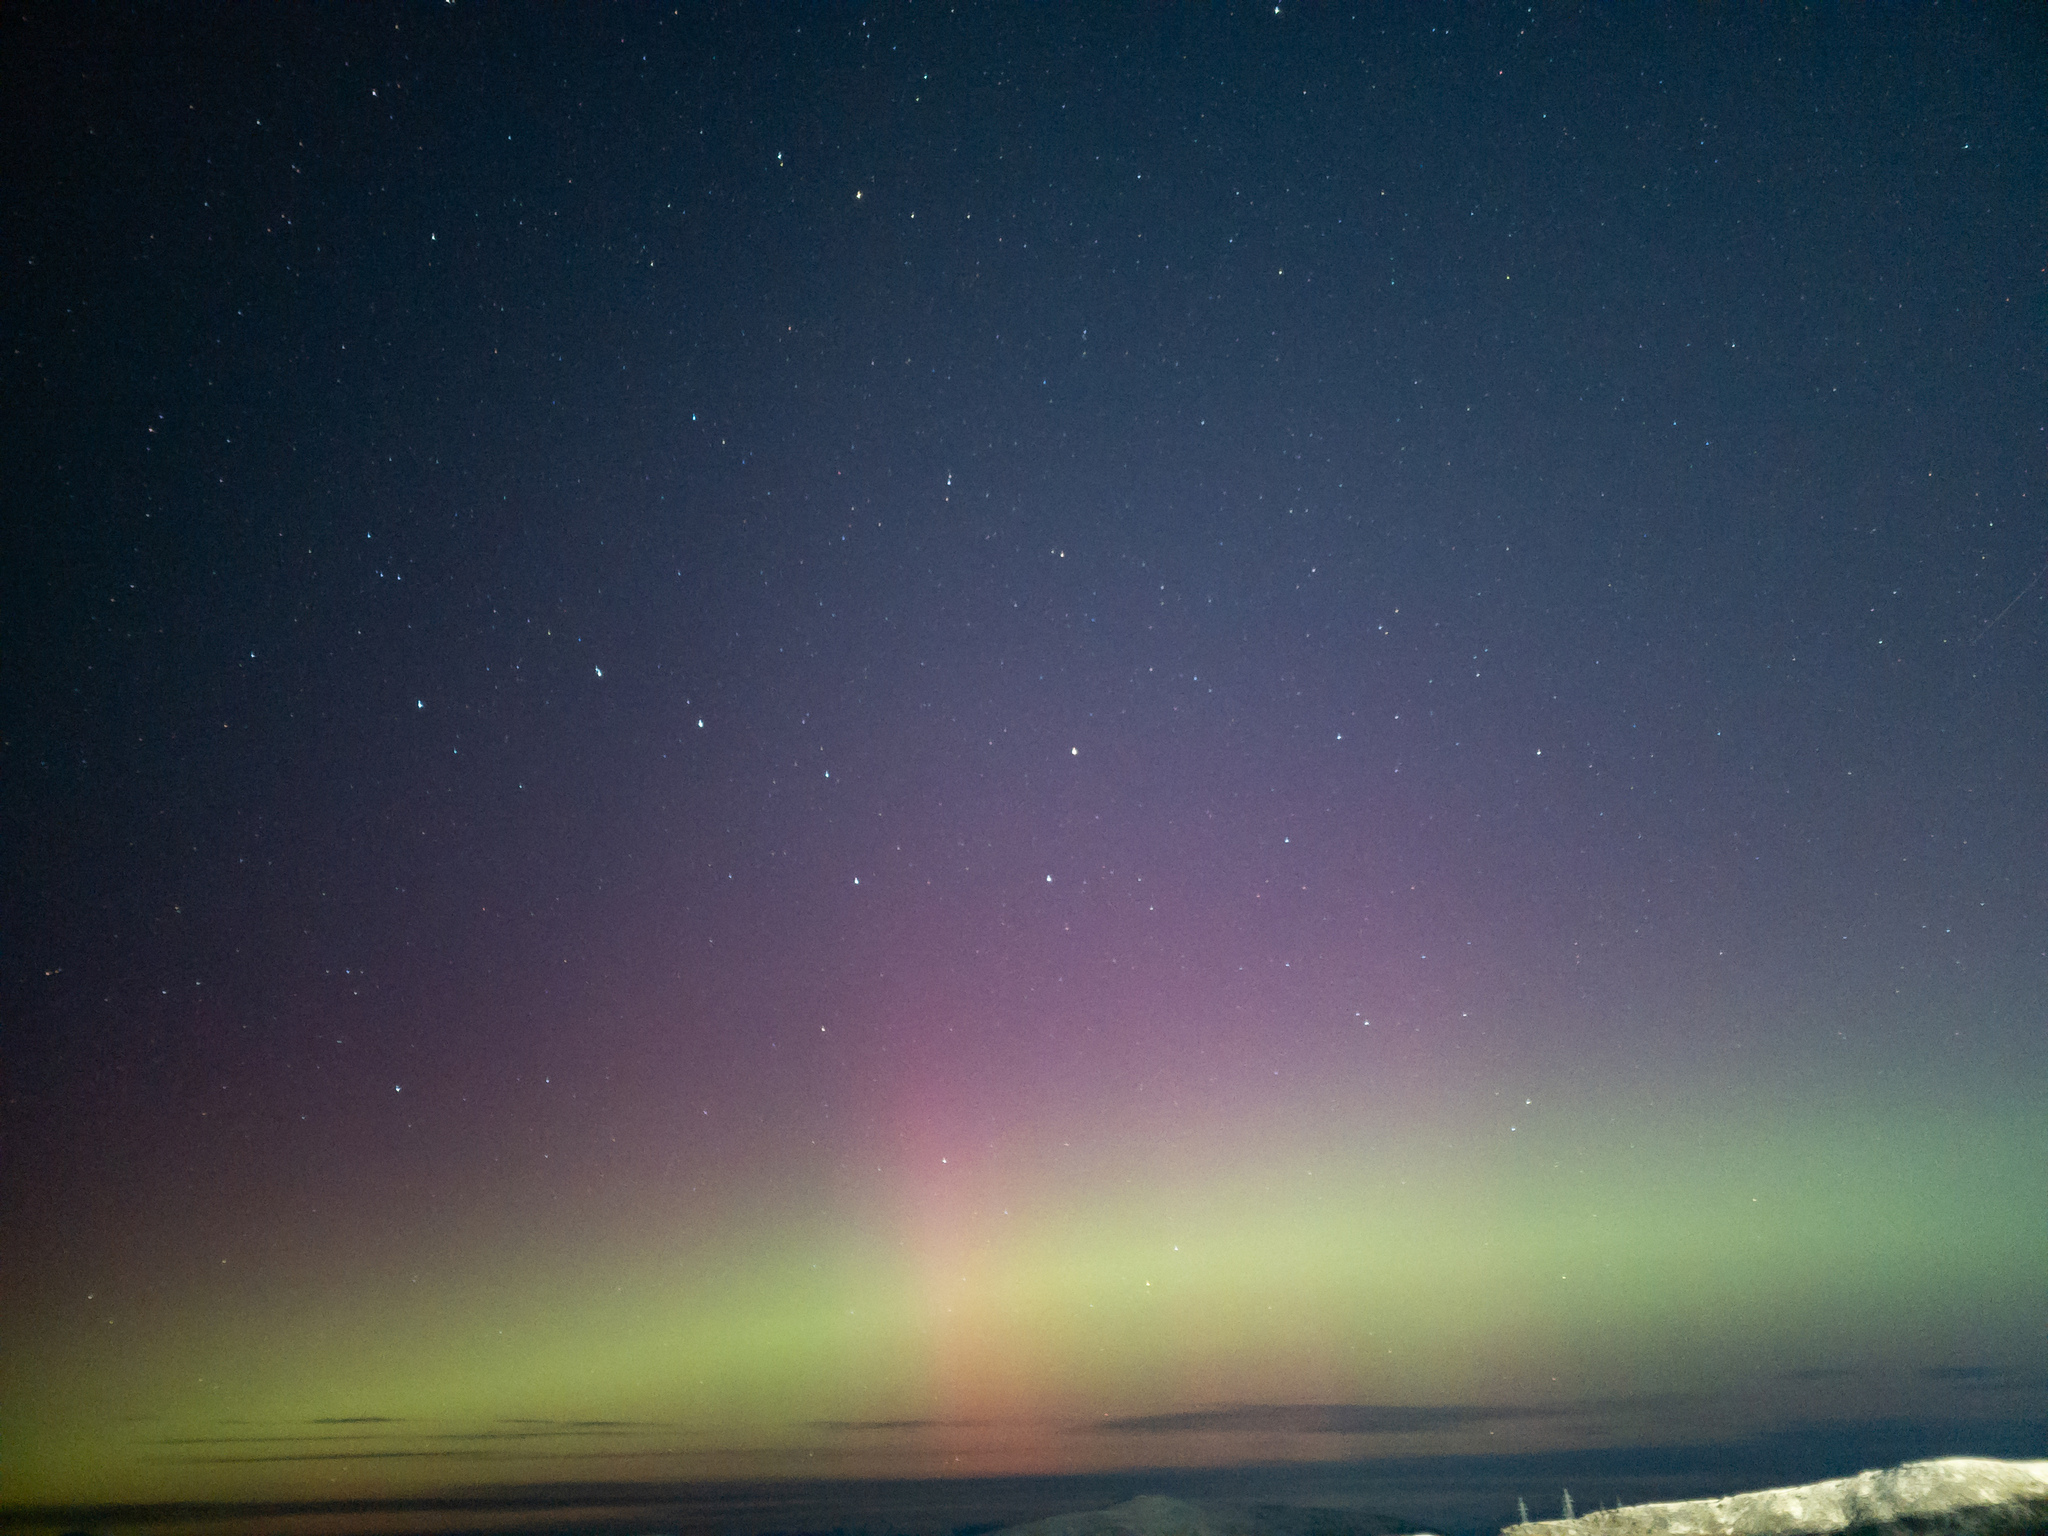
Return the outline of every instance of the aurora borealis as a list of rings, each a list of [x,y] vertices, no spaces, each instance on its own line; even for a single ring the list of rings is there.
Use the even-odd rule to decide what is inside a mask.
[[[1536,10],[1002,11],[880,10],[8,12],[7,392],[5,1114],[0,1133],[0,1498],[8,1521],[114,1504],[420,1499],[459,1491],[1318,1466],[1369,1496],[1384,1461],[1685,1451],[1708,1480],[1760,1462],[1818,1479],[1894,1454],[2038,1454],[2048,1382],[2048,630],[2040,23],[2016,12],[1613,16]]]

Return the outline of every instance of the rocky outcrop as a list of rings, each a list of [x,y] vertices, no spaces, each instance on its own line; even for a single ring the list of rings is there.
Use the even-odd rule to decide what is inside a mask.
[[[1831,1481],[1704,1500],[1642,1505],[1587,1513],[1574,1519],[1509,1525],[1502,1536],[2020,1536],[2048,1532],[2048,1462],[1956,1458],[1917,1462]]]

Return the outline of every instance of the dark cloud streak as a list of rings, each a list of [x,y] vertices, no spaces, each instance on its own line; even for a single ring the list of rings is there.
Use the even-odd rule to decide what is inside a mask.
[[[1105,1419],[1087,1424],[1083,1432],[1153,1434],[1226,1433],[1297,1433],[1359,1435],[1403,1435],[1450,1431],[1487,1423],[1547,1419],[1565,1416],[1573,1410],[1523,1405],[1457,1405],[1423,1406],[1351,1404],[1245,1405],[1183,1412]]]

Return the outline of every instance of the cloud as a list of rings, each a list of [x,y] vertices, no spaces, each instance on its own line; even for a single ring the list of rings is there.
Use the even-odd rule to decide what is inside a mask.
[[[822,1420],[808,1421],[808,1427],[835,1432],[896,1432],[975,1428],[986,1427],[982,1421],[928,1419],[868,1420]]]
[[[1923,1368],[1917,1373],[1922,1379],[1951,1382],[1966,1385],[1991,1385],[2010,1379],[2013,1373],[2003,1368],[1979,1365],[1975,1366],[1936,1367]]]
[[[321,1417],[305,1421],[317,1425],[388,1424],[404,1423],[403,1419],[380,1416],[356,1416],[352,1417]]]
[[[286,1463],[352,1462],[381,1460],[470,1459],[488,1458],[497,1453],[483,1447],[462,1448],[362,1449],[340,1452],[315,1452],[275,1453],[229,1456],[192,1456],[181,1459],[192,1465],[230,1465]]]
[[[1779,1372],[1777,1379],[1796,1382],[1815,1382],[1854,1379],[1862,1375],[1860,1371],[1838,1367],[1816,1367]]]
[[[1183,1412],[1104,1419],[1082,1426],[1087,1432],[1157,1434],[1265,1432],[1359,1435],[1414,1434],[1453,1430],[1481,1424],[1560,1417],[1570,1410],[1520,1405],[1433,1405],[1310,1404],[1306,1405],[1242,1405]]]
[[[192,1452],[177,1458],[191,1464],[216,1464],[488,1457],[519,1453],[544,1455],[550,1459],[651,1454],[637,1450],[586,1452],[536,1450],[532,1442],[632,1445],[629,1431],[657,1426],[627,1421],[539,1421],[515,1421],[519,1428],[495,1427],[471,1431],[421,1433],[385,1432],[251,1435],[165,1438],[154,1443]],[[396,1424],[400,1420],[315,1420],[320,1424]],[[210,1449],[212,1454],[196,1454],[201,1447]]]

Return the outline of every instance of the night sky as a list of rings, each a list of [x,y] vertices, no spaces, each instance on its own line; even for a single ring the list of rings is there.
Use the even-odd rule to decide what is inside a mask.
[[[10,3],[0,21],[5,124],[0,999],[0,1496],[8,1504],[384,1497],[577,1481],[1029,1474],[1160,1468],[1427,1458],[1810,1444],[1815,1478],[1877,1451],[2040,1455],[2048,1404],[2048,31],[2014,9],[1077,7],[93,9]]]

